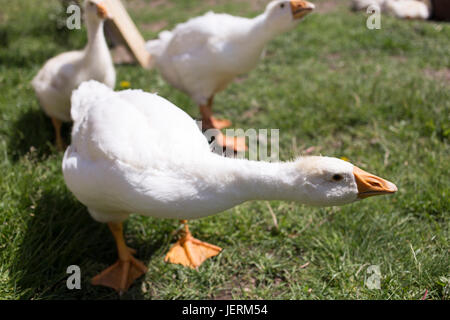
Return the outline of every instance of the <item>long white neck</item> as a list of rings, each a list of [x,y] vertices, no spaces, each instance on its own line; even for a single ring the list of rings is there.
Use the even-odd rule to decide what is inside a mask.
[[[236,40],[244,46],[242,47],[249,51],[256,51],[261,52],[264,48],[267,43],[277,36],[281,32],[277,32],[272,28],[269,27],[267,21],[267,13],[262,13],[262,14],[254,18],[248,20],[247,28],[241,28],[241,32],[237,33]]]
[[[85,49],[86,54],[85,58],[88,63],[97,63],[103,57],[110,56],[108,47],[105,38],[103,28],[104,24],[103,20],[94,21],[86,19],[87,21],[88,39],[88,43]]]
[[[267,44],[276,37],[288,30],[282,26],[278,26],[271,21],[266,11],[265,12],[256,17],[248,20],[246,26],[241,26],[240,31],[234,34],[233,37],[235,42],[239,47],[239,51],[243,53],[241,59],[243,66],[245,70],[248,65],[250,70],[259,60],[254,57],[259,57]],[[250,61],[246,61],[247,57]],[[294,27],[295,23],[291,26]]]
[[[255,39],[255,41],[262,43],[266,43],[270,41],[283,32],[282,30],[278,30],[274,27],[270,26],[267,13],[264,12],[260,15],[252,19],[252,26],[250,32],[250,36]]]
[[[296,185],[298,180],[298,171],[294,162],[279,162],[273,163],[258,161],[251,161],[239,159],[231,159],[212,154],[211,157],[207,157],[194,171],[195,180],[194,184],[198,185],[212,195],[215,195],[214,199],[223,199],[229,201],[238,203],[253,200],[291,200],[302,201],[301,186]],[[304,197],[306,198],[306,189]]]

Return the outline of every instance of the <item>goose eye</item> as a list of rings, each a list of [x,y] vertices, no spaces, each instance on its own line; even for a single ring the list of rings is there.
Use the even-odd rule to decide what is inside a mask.
[[[284,8],[285,6],[285,4],[283,2],[281,5],[280,3],[280,8]]]
[[[333,175],[332,179],[335,181],[341,181],[343,178],[343,176],[339,174],[334,174],[336,175]]]

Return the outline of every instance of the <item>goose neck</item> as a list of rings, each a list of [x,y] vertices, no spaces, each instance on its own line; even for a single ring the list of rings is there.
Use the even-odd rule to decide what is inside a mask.
[[[284,163],[278,162],[272,163],[260,161],[251,161],[247,160],[226,158],[218,156],[205,163],[203,167],[204,174],[203,178],[207,185],[209,184],[220,193],[236,199],[240,201],[257,200],[299,200],[298,188],[295,186],[298,176],[294,174],[295,167],[293,163],[289,162]]]
[[[94,59],[99,55],[103,54],[104,51],[109,51],[107,46],[106,41],[103,30],[104,22],[102,21],[87,21],[88,39],[88,43],[86,48],[87,58]]]

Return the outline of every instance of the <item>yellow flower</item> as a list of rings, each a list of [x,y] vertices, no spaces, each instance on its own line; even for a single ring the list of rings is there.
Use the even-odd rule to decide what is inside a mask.
[[[120,83],[120,87],[126,89],[131,87],[131,83],[127,81],[121,81]]]
[[[350,161],[349,158],[348,158],[344,156],[339,159],[349,162]]]

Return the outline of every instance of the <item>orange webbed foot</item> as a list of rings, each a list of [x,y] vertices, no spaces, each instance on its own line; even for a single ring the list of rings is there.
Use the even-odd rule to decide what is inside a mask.
[[[99,285],[108,287],[112,288],[121,294],[127,291],[128,289],[135,280],[147,272],[147,267],[139,260],[133,257],[132,254],[136,253],[136,250],[127,247],[130,253],[128,259],[124,260],[119,260],[115,263],[101,272],[91,280],[92,285]]]
[[[215,117],[211,117],[210,119],[212,128],[218,129],[219,130],[227,128],[231,126],[232,124],[232,122],[228,120],[224,119],[216,119]]]
[[[223,250],[219,247],[196,239],[189,234],[184,237],[174,244],[165,257],[164,261],[171,263],[178,264],[192,268],[197,268],[207,259],[216,256]]]

